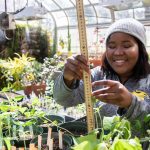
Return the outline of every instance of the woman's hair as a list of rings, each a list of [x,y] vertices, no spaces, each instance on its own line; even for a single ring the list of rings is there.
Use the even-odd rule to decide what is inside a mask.
[[[149,58],[148,54],[144,45],[140,40],[135,37],[134,37],[138,44],[139,52],[139,57],[137,62],[133,69],[133,71],[132,78],[133,78],[138,81],[139,80],[142,78],[146,77],[150,72],[150,69]],[[106,75],[110,75],[112,77],[113,75],[117,75],[117,74],[110,65],[107,60],[106,55],[106,51],[103,55],[102,60],[102,68],[104,71]],[[109,38],[108,38],[106,42],[106,46],[107,45]]]

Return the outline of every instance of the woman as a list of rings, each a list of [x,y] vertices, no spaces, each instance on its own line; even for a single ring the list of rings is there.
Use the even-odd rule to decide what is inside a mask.
[[[87,60],[81,55],[77,55],[71,58],[68,58],[64,67],[64,72],[55,80],[54,91],[54,97],[58,103],[67,107],[76,105],[84,102],[84,98],[83,85],[82,78],[83,70],[90,73],[91,75],[93,91],[92,94],[95,98],[99,99],[98,105],[104,104],[101,110],[101,115],[106,116],[112,116],[118,114],[121,116],[125,117],[132,123],[130,124],[135,124],[135,121],[138,120],[144,125],[144,117],[150,113],[150,74],[150,66],[148,62],[148,54],[146,51],[146,40],[145,29],[143,25],[139,22],[134,19],[129,18],[125,19],[122,19],[118,21],[111,25],[106,36],[106,52],[104,53],[102,66],[89,70]],[[139,131],[141,132],[134,134],[140,137],[144,136],[143,131]]]

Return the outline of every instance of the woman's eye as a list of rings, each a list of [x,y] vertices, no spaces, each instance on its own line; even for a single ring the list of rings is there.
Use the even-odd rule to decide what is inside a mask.
[[[117,47],[114,45],[108,45],[108,48],[111,49],[115,49]]]
[[[132,46],[128,44],[123,46],[125,47],[123,48],[130,48]]]

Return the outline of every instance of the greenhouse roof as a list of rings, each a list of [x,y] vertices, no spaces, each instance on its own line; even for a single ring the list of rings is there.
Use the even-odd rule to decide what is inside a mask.
[[[15,19],[18,20],[34,20],[47,18],[51,17],[57,27],[61,28],[66,27],[69,25],[71,27],[76,27],[77,25],[76,8],[76,0],[0,0],[0,12],[4,12],[13,13],[15,14]],[[127,0],[83,0],[84,3],[86,24],[90,26],[91,25],[95,25],[100,24],[105,26],[105,25],[109,24],[117,19],[128,17],[132,17],[142,21],[150,22],[150,0],[133,0],[135,1]]]

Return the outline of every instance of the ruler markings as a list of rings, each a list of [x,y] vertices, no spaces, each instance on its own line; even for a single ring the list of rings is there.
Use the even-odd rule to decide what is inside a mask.
[[[84,70],[83,74],[84,86],[85,102],[86,106],[87,122],[88,128],[88,132],[91,132],[95,127],[93,107],[93,104],[91,100],[91,79],[90,75],[86,72]],[[86,31],[85,20],[84,13],[83,0],[76,0],[77,15],[78,23],[79,34],[80,44],[81,54],[83,54],[88,60],[88,53],[87,44]]]

